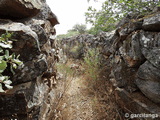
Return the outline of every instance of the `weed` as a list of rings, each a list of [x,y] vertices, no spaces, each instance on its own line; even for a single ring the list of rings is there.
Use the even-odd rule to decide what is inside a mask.
[[[83,64],[85,68],[86,74],[88,76],[88,80],[89,79],[94,81],[98,79],[99,68],[99,64],[100,58],[99,57],[99,53],[97,49],[93,49],[93,47],[91,50],[91,47],[85,55],[84,60],[84,64]]]

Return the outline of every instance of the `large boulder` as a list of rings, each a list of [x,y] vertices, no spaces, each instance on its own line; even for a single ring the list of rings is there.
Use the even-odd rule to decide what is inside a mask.
[[[0,14],[1,18],[14,19],[20,19],[25,18],[32,17],[37,14],[40,10],[43,4],[42,0],[1,0],[0,3]]]
[[[155,67],[149,62],[148,61],[146,62],[142,65],[140,67],[137,74],[138,74],[138,78],[136,80],[136,84],[138,87],[142,92],[143,93],[150,99],[157,103],[160,103],[160,80],[159,82],[160,78],[160,70]]]

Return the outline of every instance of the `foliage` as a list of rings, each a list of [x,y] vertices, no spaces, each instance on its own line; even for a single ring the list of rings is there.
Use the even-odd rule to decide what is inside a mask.
[[[14,53],[10,54],[9,51],[12,47],[13,40],[14,41],[16,40],[11,39],[13,33],[10,33],[6,32],[6,33],[1,35],[0,40],[0,92],[5,92],[3,88],[3,85],[8,89],[14,88],[11,85],[12,81],[8,78],[10,78],[10,76],[7,76],[3,75],[6,69],[7,70],[9,68],[11,69],[9,70],[13,73],[11,74],[15,74],[14,69],[15,69],[20,65],[22,64],[22,60],[21,62],[18,58],[20,56],[16,56]]]
[[[82,24],[76,24],[72,27],[73,28],[69,30],[68,29],[67,34],[61,34],[57,36],[57,39],[67,38],[75,36],[80,34],[84,34],[86,31],[86,25]]]
[[[114,29],[116,25],[116,23],[120,20],[125,16],[128,14],[132,14],[137,15],[137,16],[141,14],[142,15],[148,14],[148,12],[151,12],[155,7],[160,5],[160,1],[158,0],[105,0],[105,1],[102,5],[101,10],[98,11],[94,8],[90,6],[85,14],[86,18],[86,22],[90,23],[94,27],[88,32],[94,33],[92,34],[98,33],[101,31],[110,31]]]
[[[74,30],[80,33],[80,34],[84,34],[86,31],[86,25],[82,24],[77,24],[73,26],[73,30]]]
[[[67,34],[63,34],[57,35],[57,39],[67,38],[75,36],[79,34],[78,31],[68,30]]]
[[[89,78],[91,78],[91,80],[97,80],[98,77],[99,65],[100,60],[99,55],[98,49],[90,48],[87,52],[84,58],[84,62],[85,70]]]
[[[59,71],[60,71],[64,74],[68,73],[66,74],[72,74],[73,72],[73,71],[68,65],[61,63],[57,63],[56,66],[58,70]]]

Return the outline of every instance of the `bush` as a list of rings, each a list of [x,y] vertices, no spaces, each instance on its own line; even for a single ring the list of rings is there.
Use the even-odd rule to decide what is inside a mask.
[[[134,19],[139,18],[137,17],[143,16],[149,14],[150,14],[155,7],[160,6],[160,1],[158,0],[105,0],[105,3],[104,1],[100,10],[98,10],[96,9],[91,6],[90,6],[85,14],[86,18],[86,22],[91,24],[93,27],[89,32],[93,34],[97,34],[101,31],[111,31],[116,28],[117,23],[124,17],[128,15],[134,16]]]
[[[78,31],[68,30],[67,34],[63,34],[57,35],[57,39],[61,40],[61,39],[65,38],[69,38],[75,36],[79,34]]]
[[[13,74],[15,74],[14,69],[15,69],[20,65],[22,64],[22,60],[21,62],[18,58],[20,56],[16,56],[15,53],[10,54],[9,50],[13,47],[12,46],[13,41],[16,41],[12,39],[11,38],[13,33],[10,33],[6,32],[6,33],[1,35],[0,40],[0,92],[5,92],[4,87],[4,85],[6,89],[10,89],[14,87],[11,86],[12,81],[10,80],[10,76],[6,75],[8,76],[4,75],[5,71],[9,68],[9,71]]]
[[[99,67],[99,61],[100,61],[98,49],[96,49],[90,48],[86,54],[85,55],[84,59],[84,63],[86,74],[87,75],[89,79],[93,80],[97,80],[98,79]]]

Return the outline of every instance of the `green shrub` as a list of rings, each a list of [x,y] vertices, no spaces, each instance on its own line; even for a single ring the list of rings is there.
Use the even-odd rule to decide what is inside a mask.
[[[84,63],[85,69],[87,76],[93,80],[97,80],[98,79],[99,67],[99,61],[100,61],[98,49],[94,49],[92,48],[91,50],[91,47],[85,55],[84,59]]]
[[[57,39],[62,40],[60,39],[72,37],[78,35],[79,34],[78,31],[68,30],[69,31],[65,34],[61,34],[57,35]]]
[[[160,1],[158,0],[105,0],[102,4],[101,9],[99,10],[91,6],[90,6],[85,14],[86,18],[86,22],[91,24],[93,26],[89,31],[89,33],[94,34],[94,35],[99,33],[101,31],[111,31],[115,29],[117,24],[121,20],[122,20],[124,16],[130,15],[130,17],[134,17],[131,19],[135,19],[145,15],[149,14],[158,6],[160,6]]]
[[[61,63],[57,63],[56,66],[57,70],[61,73],[67,77],[68,76],[72,76],[74,72],[73,69],[72,70],[68,64]]]
[[[11,39],[13,33],[10,33],[6,32],[6,33],[1,35],[0,40],[0,92],[5,92],[4,88],[3,90],[4,86],[8,89],[14,88],[11,85],[12,81],[10,80],[10,76],[3,75],[6,69],[7,70],[9,67],[9,71],[13,73],[11,74],[15,74],[14,69],[15,69],[20,65],[22,64],[22,60],[21,62],[18,58],[20,56],[16,56],[15,53],[10,54],[9,51],[12,47],[13,40],[14,41],[16,40]]]

